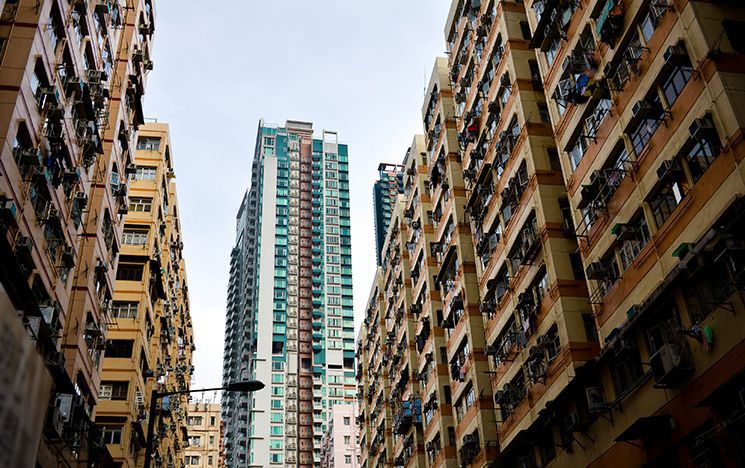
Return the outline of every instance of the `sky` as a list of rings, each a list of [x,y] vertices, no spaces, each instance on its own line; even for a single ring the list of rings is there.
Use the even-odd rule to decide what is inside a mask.
[[[221,383],[223,339],[230,253],[235,241],[235,216],[248,184],[258,121],[282,124],[288,119],[312,121],[318,136],[323,129],[338,131],[340,142],[349,144],[352,217],[353,275],[356,326],[361,323],[375,270],[372,189],[379,162],[400,163],[415,134],[422,133],[421,112],[426,85],[436,56],[445,54],[444,25],[451,0],[263,0],[157,0],[153,50],[154,70],[149,74],[144,106],[146,117],[169,123],[184,241],[192,318],[197,349],[194,356],[195,374],[192,388],[212,387]]]

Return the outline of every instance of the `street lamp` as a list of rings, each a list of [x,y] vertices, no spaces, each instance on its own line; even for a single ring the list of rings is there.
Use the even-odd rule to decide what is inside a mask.
[[[152,447],[154,434],[155,416],[158,400],[168,396],[215,391],[240,392],[248,393],[263,389],[265,385],[262,381],[255,380],[232,382],[222,387],[180,391],[159,392],[153,389],[151,395],[150,410],[148,424],[148,430],[146,442],[145,453],[144,468],[150,468],[152,453]]]

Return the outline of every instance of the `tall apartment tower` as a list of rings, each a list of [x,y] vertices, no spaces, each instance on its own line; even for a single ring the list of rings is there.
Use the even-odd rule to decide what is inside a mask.
[[[397,195],[403,192],[403,166],[397,164],[381,163],[378,167],[379,178],[373,185],[373,201],[376,244],[376,255],[379,266],[382,260],[382,249],[386,234],[390,221],[391,213],[394,207]]]
[[[518,430],[512,429],[502,449],[512,459],[556,458],[559,464],[603,466],[621,459],[630,465],[669,466],[684,465],[735,466],[744,464],[742,416],[745,412],[743,341],[743,301],[745,205],[743,118],[741,83],[745,82],[745,6],[738,2],[659,1],[617,2],[594,0],[580,4],[533,1],[527,11],[540,71],[549,101],[548,106],[570,204],[571,226],[577,237],[600,347],[591,362],[580,368],[568,385],[551,392],[554,410],[533,419],[530,426],[545,434],[545,448],[553,439],[565,448],[542,455],[519,444]]]
[[[742,434],[745,417],[745,337],[738,331],[743,327],[745,259],[745,200],[742,98],[745,6],[731,2],[591,0],[584,2],[534,0],[525,4],[466,0],[453,2],[446,25],[449,59],[438,60],[424,111],[427,146],[419,163],[407,158],[405,188],[411,241],[410,278],[425,270],[432,287],[412,286],[416,332],[417,359],[427,466],[738,466],[745,463]],[[404,361],[406,344],[399,341],[400,325],[385,319],[391,303],[398,300],[385,269],[379,267],[357,347],[362,466],[414,466],[420,463],[419,446],[407,444],[418,432],[400,434],[395,425],[407,413],[396,409],[397,370],[384,373],[391,342]],[[420,256],[418,228],[436,261]],[[452,423],[439,421],[452,408]],[[388,238],[398,233],[392,220]],[[429,379],[448,373],[438,384]]]
[[[103,439],[115,462],[126,468],[133,468],[142,465],[149,417],[156,418],[153,457],[165,466],[183,463],[187,426],[187,396],[172,397],[160,403],[157,414],[149,414],[152,389],[160,392],[188,390],[193,372],[192,357],[194,346],[186,275],[183,254],[183,243],[168,124],[148,122],[139,129],[133,168],[129,171],[128,194],[129,211],[125,216],[111,314],[113,325],[108,332],[103,361],[96,420],[103,434]]]
[[[453,2],[447,25],[450,76],[455,84],[455,101],[466,191],[468,195],[467,209],[477,256],[476,266],[485,341],[484,355],[488,357],[488,373],[491,377],[491,409],[496,402],[496,431],[476,442],[493,450],[474,449],[475,456],[465,456],[462,446],[459,453],[460,462],[482,466],[486,460],[505,459],[505,447],[521,443],[522,430],[551,408],[555,395],[567,388],[580,367],[596,353],[595,335],[583,272],[578,266],[577,243],[570,229],[569,206],[535,55],[528,45],[526,12],[523,4]],[[547,431],[535,427],[535,443],[547,451],[554,443]],[[534,466],[537,461],[516,459],[512,464]],[[461,426],[468,419],[464,413],[456,414]]]
[[[0,74],[3,102],[0,135],[0,235],[3,320],[18,331],[14,344],[26,360],[22,365],[34,379],[33,392],[18,387],[18,394],[3,391],[14,403],[3,404],[4,420],[24,421],[18,429],[6,423],[8,445],[20,447],[18,452],[3,450],[1,465],[12,466],[72,466],[109,463],[111,458],[95,422],[101,382],[101,363],[110,317],[123,222],[128,207],[126,172],[133,160],[132,148],[138,126],[143,123],[142,98],[148,71],[152,69],[150,42],[154,27],[153,0],[105,1],[16,0],[2,2],[0,17],[1,54]],[[5,369],[12,375],[21,375],[13,365],[24,361],[12,359]]]
[[[320,463],[321,441],[332,405],[352,401],[354,393],[354,352],[348,159],[347,146],[338,142],[336,132],[323,131],[322,138],[314,138],[312,123],[289,121],[282,127],[268,125],[261,121],[258,130],[251,186],[244,199],[239,213],[236,246],[232,252],[224,363],[224,381],[250,377],[266,382],[267,389],[248,398],[226,394],[223,401],[223,414],[226,426],[227,466],[269,466],[275,464],[306,466]]]

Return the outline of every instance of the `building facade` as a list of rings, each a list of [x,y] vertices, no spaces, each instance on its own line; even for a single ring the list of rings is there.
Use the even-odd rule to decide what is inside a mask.
[[[136,132],[143,120],[142,100],[148,72],[152,69],[150,43],[154,28],[155,13],[152,0],[80,2],[18,0],[3,2],[0,19],[2,107],[0,196],[2,212],[2,295],[4,320],[24,325],[26,336],[18,335],[15,344],[27,359],[28,367],[38,379],[34,392],[20,392],[16,399],[34,408],[23,432],[14,430],[12,425],[4,425],[21,450],[15,454],[4,451],[7,466],[76,466],[80,463],[110,463],[111,455],[101,440],[104,436],[95,422],[101,384],[101,363],[109,325],[123,225],[122,215],[128,210],[125,170],[132,163]]]
[[[373,202],[377,261],[380,266],[382,259],[382,248],[390,221],[391,213],[394,207],[397,195],[403,192],[403,166],[397,164],[381,163],[378,167],[378,172],[379,178],[373,185]]]
[[[226,463],[230,466],[309,466],[320,462],[322,436],[327,428],[331,408],[336,404],[352,401],[354,394],[354,351],[348,167],[347,145],[339,143],[335,132],[324,131],[322,138],[314,138],[312,123],[289,121],[282,127],[259,123],[253,168],[252,185],[244,198],[239,214],[236,247],[232,253],[223,377],[225,382],[246,377],[255,378],[267,383],[267,391],[259,392],[250,398],[226,394],[223,400],[223,417],[226,427]]]
[[[157,414],[149,414],[151,391],[188,391],[193,370],[192,357],[194,346],[185,264],[182,253],[184,244],[181,229],[168,124],[148,123],[139,129],[134,162],[127,170],[129,211],[125,216],[111,312],[113,326],[108,332],[104,353],[96,419],[114,461],[124,467],[137,467],[143,464],[148,418],[156,418],[153,457],[153,466],[177,465],[185,460],[183,450],[187,443],[187,396],[169,397],[159,404]]]
[[[356,425],[357,406],[353,403],[335,405],[331,410],[327,429],[322,439],[320,466],[326,468],[344,467],[355,468],[359,467],[359,452],[356,437],[357,432]]]
[[[640,2],[610,1],[566,2],[539,0],[524,3],[453,1],[446,24],[448,58],[437,60],[423,109],[425,132],[422,151],[410,151],[405,162],[403,217],[393,216],[386,241],[403,283],[396,289],[385,259],[377,273],[357,343],[358,417],[362,467],[422,465],[421,439],[426,466],[741,466],[745,461],[743,436],[745,364],[742,359],[743,263],[743,180],[742,97],[745,6],[729,2]],[[414,425],[400,427],[408,413],[399,401],[401,391],[421,399],[421,424],[412,404]],[[407,362],[415,363],[417,383],[400,385]],[[401,292],[411,306],[395,319]],[[406,244],[407,252],[396,253],[396,237]]]
[[[207,402],[188,403],[188,424],[189,444],[185,449],[184,462],[186,466],[195,466],[201,468],[221,467],[225,466],[223,453],[221,409],[219,404]]]

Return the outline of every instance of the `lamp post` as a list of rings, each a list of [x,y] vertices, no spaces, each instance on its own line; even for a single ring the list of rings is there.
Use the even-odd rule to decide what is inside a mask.
[[[180,391],[160,392],[153,389],[151,394],[150,411],[148,421],[148,429],[146,441],[144,467],[142,468],[150,468],[151,463],[155,421],[155,415],[157,408],[157,401],[162,398],[177,395],[215,391],[242,392],[252,392],[260,390],[265,387],[264,383],[256,380],[233,382],[221,387]]]

